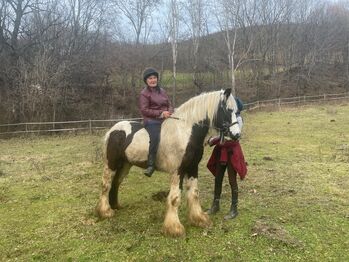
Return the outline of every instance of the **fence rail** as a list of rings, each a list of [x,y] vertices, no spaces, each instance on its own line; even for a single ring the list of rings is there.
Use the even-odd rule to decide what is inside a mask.
[[[141,121],[141,118],[122,118],[118,119],[98,120],[61,121],[59,122],[34,122],[22,123],[0,124],[0,137],[3,136],[19,134],[40,133],[69,132],[83,131],[92,133],[95,130],[105,129],[110,128],[111,125],[120,121],[125,120]],[[349,99],[349,92],[344,93],[334,94],[327,94],[312,96],[301,96],[286,98],[282,98],[258,101],[243,104],[246,110],[253,110],[273,106],[304,104],[316,102]]]
[[[141,118],[129,118],[127,119],[121,118],[119,119],[95,120],[87,120],[71,121],[49,122],[32,122],[24,123],[4,124],[0,124],[0,135],[22,134],[27,133],[43,133],[66,132],[87,131],[91,133],[95,130],[108,128],[112,125],[109,123],[116,123],[120,121],[125,120],[141,121]]]
[[[349,99],[349,92],[345,92],[347,93],[332,94],[328,94],[309,96],[301,96],[286,98],[280,98],[267,100],[257,101],[249,103],[244,104],[245,108],[249,110],[250,110],[271,106],[291,105],[294,104],[304,104],[316,102],[338,100]]]

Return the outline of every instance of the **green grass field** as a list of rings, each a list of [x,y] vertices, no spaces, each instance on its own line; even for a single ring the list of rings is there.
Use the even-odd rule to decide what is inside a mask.
[[[223,217],[229,208],[230,189],[226,177],[224,181],[221,212],[212,217],[213,226],[207,229],[195,228],[187,224],[185,196],[183,191],[180,218],[186,229],[186,236],[178,239],[168,238],[160,233],[165,210],[164,194],[169,188],[169,175],[157,172],[151,179],[144,176],[139,168],[134,168],[121,186],[120,202],[124,207],[112,219],[99,221],[94,214],[94,208],[99,197],[102,171],[102,135],[71,135],[18,138],[0,141],[0,261],[200,261],[349,261],[349,104],[332,105],[318,105],[296,108],[283,108],[277,111],[245,112],[244,134],[241,142],[249,165],[249,173],[244,181],[239,182],[239,216],[231,221],[224,221]],[[201,201],[204,208],[209,207],[212,201],[213,179],[205,166],[212,148],[207,148],[200,166],[200,177],[199,182]]]

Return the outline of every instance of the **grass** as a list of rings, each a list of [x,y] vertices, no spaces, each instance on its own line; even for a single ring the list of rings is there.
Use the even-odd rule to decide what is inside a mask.
[[[279,112],[265,111],[244,113],[245,120],[244,135],[241,142],[249,165],[249,172],[245,181],[239,182],[240,200],[238,218],[227,222],[222,219],[229,207],[229,186],[226,178],[224,182],[221,212],[212,217],[213,227],[206,229],[196,228],[188,225],[186,217],[186,205],[184,200],[179,215],[186,229],[186,236],[178,239],[168,238],[160,233],[165,210],[164,194],[169,188],[169,176],[158,172],[150,179],[144,176],[139,168],[134,168],[122,185],[120,199],[124,207],[112,219],[99,221],[94,214],[94,207],[99,197],[102,171],[102,135],[67,135],[61,136],[16,138],[0,141],[0,261],[244,261],[349,261],[348,249],[349,245],[349,104],[336,105],[321,105],[298,108],[282,108]],[[200,167],[200,193],[203,206],[208,208],[212,200],[213,179],[205,167],[211,149],[207,149]]]

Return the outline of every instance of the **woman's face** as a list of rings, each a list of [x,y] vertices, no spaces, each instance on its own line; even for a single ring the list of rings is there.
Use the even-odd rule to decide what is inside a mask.
[[[148,86],[154,88],[152,87],[156,87],[158,83],[158,80],[156,76],[154,75],[149,76],[146,80],[146,82]]]

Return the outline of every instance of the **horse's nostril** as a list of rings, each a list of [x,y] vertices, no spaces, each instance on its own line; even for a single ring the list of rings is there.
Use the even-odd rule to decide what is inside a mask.
[[[238,134],[232,135],[231,136],[232,139],[237,140],[239,139],[241,135],[240,134],[239,132]]]

